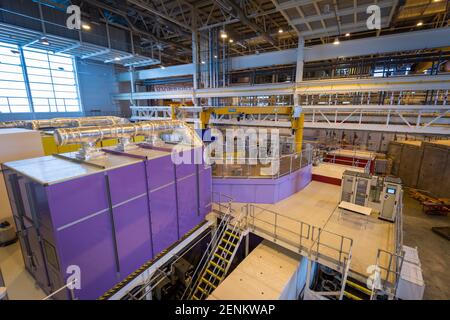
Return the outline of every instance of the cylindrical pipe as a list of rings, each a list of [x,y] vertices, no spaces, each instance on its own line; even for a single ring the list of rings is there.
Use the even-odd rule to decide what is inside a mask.
[[[0,122],[0,128],[24,128],[26,124],[26,122],[24,121],[6,121],[4,122]]]
[[[54,135],[55,140],[58,145],[77,144],[92,144],[99,140],[116,138],[121,139],[129,139],[136,136],[151,136],[157,133],[173,130],[182,130],[182,134],[196,145],[201,145],[201,140],[197,135],[193,129],[183,122],[179,120],[158,120],[156,121],[148,121],[136,123],[122,124],[98,127],[88,127],[66,128],[62,128],[55,130]]]
[[[121,124],[130,122],[126,119],[113,116],[99,116],[97,117],[91,117],[69,118],[58,118],[43,120],[34,120],[27,123],[26,126],[27,127],[34,130],[38,130],[42,128],[48,128],[71,127],[77,127],[100,126],[108,125]]]

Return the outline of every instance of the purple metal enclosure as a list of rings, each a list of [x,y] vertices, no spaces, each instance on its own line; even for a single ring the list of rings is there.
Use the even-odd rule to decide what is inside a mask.
[[[74,289],[74,299],[95,299],[156,255],[179,239],[188,231],[200,223],[211,210],[211,169],[201,164],[173,164],[169,147],[166,151],[140,148],[128,154],[108,153],[105,160],[96,160],[94,164],[79,163],[53,156],[25,160],[5,164],[4,173],[16,223],[26,267],[46,292],[50,293],[63,286],[79,267],[81,289]],[[54,297],[60,299],[71,299],[69,291],[63,291]]]
[[[235,202],[250,203],[265,203],[270,204],[275,203],[296,193],[301,190],[309,184],[312,178],[312,169],[311,164],[305,167],[277,179],[265,178],[252,178],[222,178],[214,177],[212,180],[214,194],[225,194],[231,196]]]

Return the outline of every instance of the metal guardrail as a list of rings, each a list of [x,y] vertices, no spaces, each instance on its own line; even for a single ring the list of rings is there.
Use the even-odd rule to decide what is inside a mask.
[[[306,242],[311,239],[311,232],[312,226],[309,224],[304,222],[261,207],[253,204],[247,204],[241,209],[246,211],[247,215],[247,222],[246,227],[254,232],[257,231],[264,233],[276,241],[282,241],[291,245],[298,249],[298,253],[307,252],[308,248]],[[289,229],[280,225],[279,222],[284,219],[289,222],[293,226],[293,229]],[[262,213],[267,213],[269,216],[268,220],[261,217]],[[261,227],[258,223],[268,226],[268,228]]]
[[[371,166],[372,162],[372,160],[368,159],[367,160],[358,158],[355,155],[351,156],[341,156],[334,154],[328,154],[323,157],[323,162],[336,164],[336,160],[337,160],[338,164],[342,164],[357,168],[363,168],[365,173],[370,173]],[[337,156],[340,157],[349,157],[352,159],[347,160],[343,159],[336,159]],[[361,165],[365,162],[364,166]]]
[[[260,158],[251,158],[247,157],[239,158],[234,158],[231,164],[226,163],[222,164],[215,163],[212,167],[213,169],[213,177],[220,178],[243,178],[247,179],[251,178],[272,179],[276,179],[292,173],[312,164],[312,148],[308,148],[299,153],[295,153],[274,158],[263,159],[265,164],[259,164]],[[266,168],[267,172],[265,175],[260,172]],[[275,166],[279,170],[272,171],[270,170]]]
[[[395,297],[399,281],[404,260],[403,241],[403,214],[402,216],[403,208],[403,190],[397,208],[395,223],[395,252],[389,252],[385,250],[378,249],[376,261],[375,277],[378,282],[374,281],[372,282],[371,295],[371,300],[375,298],[378,293],[387,294],[390,299]],[[388,260],[387,267],[382,261]]]
[[[75,279],[72,281],[65,284],[67,285],[65,285],[51,293],[51,294],[43,298],[42,300],[48,300],[60,292],[66,289],[68,289],[70,293],[71,299],[71,300],[75,300],[74,290],[73,285],[75,285],[76,281],[76,279]]]

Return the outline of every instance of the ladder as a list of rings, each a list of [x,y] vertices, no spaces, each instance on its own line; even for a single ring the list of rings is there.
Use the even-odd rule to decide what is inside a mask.
[[[228,225],[222,235],[215,248],[211,257],[198,280],[191,296],[189,297],[193,300],[201,300],[206,299],[209,295],[223,280],[227,274],[238,248],[242,238],[242,233],[236,225],[232,226]]]
[[[354,279],[347,279],[345,288],[344,289],[343,299],[358,300],[370,300],[371,295],[372,293],[373,292],[362,283]]]

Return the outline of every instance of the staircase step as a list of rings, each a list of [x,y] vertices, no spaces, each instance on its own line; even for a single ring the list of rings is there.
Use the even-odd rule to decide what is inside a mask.
[[[368,288],[361,286],[361,285],[349,280],[347,280],[346,284],[351,287],[360,291],[365,294],[369,296],[371,296],[371,290],[368,289]]]
[[[216,286],[207,280],[203,277],[201,280],[203,282],[209,286],[215,289],[216,288],[218,287]]]
[[[225,235],[226,234],[237,239],[239,239],[239,236],[229,231],[225,231]]]
[[[223,279],[218,275],[212,272],[212,271],[208,269],[204,270],[209,274],[211,275],[220,281]]]
[[[362,300],[361,298],[346,291],[344,291],[344,296],[345,296],[353,300]]]
[[[214,256],[217,257],[217,258],[222,260],[226,262],[226,263],[230,263],[228,262],[230,261],[225,258],[221,256],[216,253],[214,253]]]
[[[234,247],[236,246],[236,244],[230,241],[223,238],[222,239],[221,241],[226,243],[227,244],[228,244]]]
[[[232,252],[219,245],[218,248],[223,251],[230,255],[232,255]]]
[[[216,263],[212,261],[209,262],[209,263],[216,268],[223,272],[225,271],[224,268],[223,268]]]

